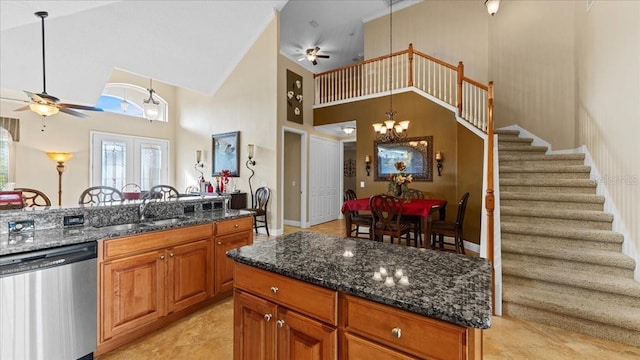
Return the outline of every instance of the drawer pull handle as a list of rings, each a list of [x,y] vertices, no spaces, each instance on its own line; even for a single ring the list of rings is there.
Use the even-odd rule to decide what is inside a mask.
[[[235,224],[234,227],[237,228],[239,227],[239,224]]]
[[[220,242],[217,242],[218,245],[222,245],[222,242],[218,241]]]
[[[170,253],[170,257],[174,257],[174,253]]]
[[[392,335],[397,338],[401,338],[401,328],[396,327],[391,330]]]
[[[278,327],[282,328],[283,327],[285,322],[283,321],[285,320],[278,320],[276,323]]]
[[[279,289],[276,287],[274,286],[270,288],[271,293],[273,294],[277,294],[277,293]]]
[[[163,256],[162,254],[160,257],[160,260],[164,260],[165,258],[164,254]]]
[[[265,321],[269,322],[271,320],[272,316],[273,315],[268,313],[264,315],[264,317]]]

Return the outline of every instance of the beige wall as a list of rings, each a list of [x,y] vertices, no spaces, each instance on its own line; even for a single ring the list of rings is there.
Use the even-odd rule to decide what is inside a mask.
[[[268,186],[272,191],[268,209],[270,229],[281,229],[281,223],[275,213],[279,206],[279,196],[277,184],[278,175],[276,169],[278,146],[276,139],[276,102],[278,31],[278,21],[274,20],[267,27],[231,73],[219,90],[211,96],[180,88],[177,93],[177,110],[178,126],[176,138],[176,181],[179,187],[183,188],[196,180],[199,174],[193,169],[196,149],[204,150],[205,175],[207,179],[211,179],[211,135],[240,130],[240,177],[237,181],[237,188],[249,192],[248,179],[251,173],[244,165],[248,158],[247,143],[255,144],[255,175],[252,180],[253,189],[262,186]]]
[[[450,201],[451,206],[447,206],[447,215],[453,222],[457,213],[457,203],[464,193],[468,192],[470,193],[465,214],[464,225],[464,239],[478,244],[480,243],[481,223],[481,218],[484,211],[482,207],[482,202],[484,195],[482,192],[484,156],[484,141],[479,137],[464,126],[458,123],[457,126],[457,165],[457,176],[456,180],[457,188],[457,199],[454,203]],[[443,177],[451,166],[446,158],[446,154],[442,154],[445,158],[443,164]]]
[[[454,65],[461,61],[465,63],[465,75],[481,82],[488,82],[488,54],[488,21],[486,11],[481,1],[456,1],[452,0],[436,1],[430,0],[421,2],[408,8],[394,12],[392,17],[393,25],[393,51],[400,51],[408,48],[409,43],[413,43],[415,49],[422,52]],[[389,53],[389,15],[365,23],[365,60]]]
[[[83,119],[61,113],[46,119],[46,128],[42,131],[42,118],[30,111],[13,112],[23,104],[1,100],[0,105],[0,116],[20,118],[21,140],[15,144],[15,160],[16,164],[15,177],[16,187],[26,187],[38,189],[46,193],[54,205],[58,203],[58,177],[55,163],[44,154],[49,151],[73,152],[73,158],[66,163],[63,179],[63,206],[72,206],[77,205],[79,194],[89,186],[90,172],[89,158],[90,138],[90,131],[96,131],[168,139],[173,145],[176,114],[174,106],[169,107],[169,123],[151,122],[146,120],[107,112],[86,112],[90,118]],[[147,88],[149,79],[121,71],[115,70],[106,82],[126,82]],[[175,87],[154,80],[153,86],[157,93],[171,104],[176,104]],[[174,152],[170,147],[169,183],[174,184]]]
[[[575,3],[574,9],[576,28],[576,97],[575,146],[585,144],[601,175],[596,180],[607,189],[619,214],[626,227],[629,243],[624,249],[630,253],[635,248],[637,264],[640,264],[640,193],[640,142],[638,138],[640,134],[640,1],[596,1],[587,14],[585,4]],[[636,279],[640,279],[640,265],[636,273]]]

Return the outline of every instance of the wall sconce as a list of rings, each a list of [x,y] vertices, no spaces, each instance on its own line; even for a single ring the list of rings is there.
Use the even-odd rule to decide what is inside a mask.
[[[442,163],[443,159],[442,155],[440,151],[439,151],[437,152],[436,153],[435,158],[437,162],[437,166],[438,176],[441,176],[441,172],[443,167]]]
[[[196,162],[194,166],[195,170],[199,172],[200,174],[200,180],[204,180],[203,172],[202,170],[204,166],[204,163],[200,160],[202,160],[202,151],[200,150],[196,150]]]
[[[47,156],[54,161],[58,163],[56,168],[59,176],[58,177],[58,206],[61,206],[62,200],[62,175],[65,169],[64,163],[72,158],[73,154],[64,152],[46,152]]]
[[[371,160],[370,155],[365,155],[365,169],[367,173],[367,176],[370,176],[371,165]]]
[[[251,180],[255,173],[254,169],[249,166],[255,166],[257,161],[253,160],[255,153],[254,154],[255,148],[254,144],[248,144],[248,159],[246,162],[246,166],[251,172],[251,174],[248,180],[251,196],[251,207],[255,207],[254,204],[254,194],[252,189]]]
[[[499,8],[500,4],[500,0],[485,0],[485,5],[487,8],[488,13],[492,16],[494,16],[497,12]]]

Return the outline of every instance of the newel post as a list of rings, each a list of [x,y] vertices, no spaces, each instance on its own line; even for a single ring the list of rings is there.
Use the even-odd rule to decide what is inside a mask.
[[[413,86],[413,72],[414,66],[413,68],[414,51],[413,44],[411,43],[409,44],[408,53],[408,60],[409,62],[408,67],[409,65],[408,74],[408,85],[406,86]]]
[[[492,307],[495,313],[495,276],[494,253],[494,211],[495,207],[494,186],[494,127],[493,112],[494,92],[493,83],[491,80],[488,84],[488,112],[487,135],[488,140],[487,163],[487,189],[485,199],[485,203],[487,215],[487,258],[492,264]]]
[[[464,66],[462,61],[461,60],[458,64],[457,71],[457,83],[458,87],[457,92],[457,100],[458,116],[462,117],[462,99],[463,93],[462,89],[464,73]]]

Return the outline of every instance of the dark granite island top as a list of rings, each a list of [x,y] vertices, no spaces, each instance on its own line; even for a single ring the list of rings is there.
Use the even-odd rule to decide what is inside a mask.
[[[323,234],[307,232],[297,232],[229,251],[226,255],[237,262],[300,280],[429,317],[467,327],[485,329],[491,326],[491,263],[485,259],[425,249],[358,239],[336,237]],[[374,279],[375,272],[379,273],[382,266],[394,280],[394,285],[388,287],[383,280]],[[399,268],[407,278],[408,284],[404,285],[394,275]]]

